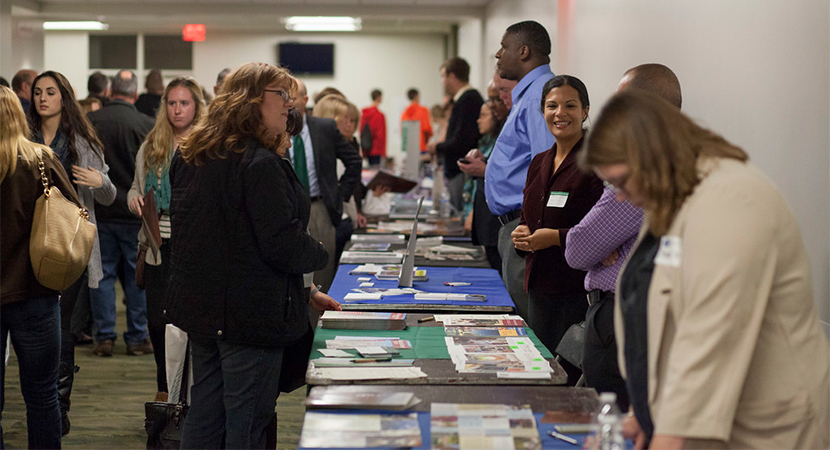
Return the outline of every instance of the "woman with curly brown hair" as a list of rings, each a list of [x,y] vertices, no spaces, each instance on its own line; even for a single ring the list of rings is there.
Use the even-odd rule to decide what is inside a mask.
[[[310,208],[309,195],[284,156],[290,142],[286,130],[289,112],[294,105],[289,93],[296,89],[296,82],[286,70],[262,63],[247,63],[228,75],[218,96],[211,102],[206,119],[196,126],[182,146],[180,158],[174,157],[171,175],[173,191],[171,206],[172,238],[172,261],[166,309],[171,322],[187,332],[191,343],[193,375],[192,400],[183,433],[181,448],[223,448],[246,448],[265,448],[266,429],[273,418],[283,360],[298,356],[283,352],[285,347],[293,344],[309,331],[308,306],[303,285],[303,274],[325,267],[328,257],[326,249],[306,232]],[[316,295],[311,302],[316,309],[336,309],[338,305],[328,296],[321,303]]]

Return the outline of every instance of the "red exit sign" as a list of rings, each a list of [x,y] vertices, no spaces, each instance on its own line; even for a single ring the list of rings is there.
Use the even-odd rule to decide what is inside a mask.
[[[183,40],[190,42],[200,42],[205,41],[206,28],[204,24],[186,24],[183,29]]]

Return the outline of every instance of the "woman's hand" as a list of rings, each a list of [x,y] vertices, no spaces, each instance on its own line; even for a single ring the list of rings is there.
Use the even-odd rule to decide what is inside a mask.
[[[129,208],[132,213],[140,217],[142,216],[141,210],[144,204],[142,196],[136,196],[131,199],[128,203]]]
[[[391,188],[389,186],[380,184],[373,188],[372,190],[374,197],[378,198],[385,194],[386,193],[391,192]]]
[[[628,414],[623,420],[623,437],[633,441],[635,450],[639,450],[643,449],[646,443],[646,436],[639,424],[636,418],[633,414]],[[653,449],[658,447],[653,447],[653,442],[652,445]]]
[[[668,450],[672,450],[676,449],[679,450],[684,448],[685,440],[683,437],[662,435],[655,435],[651,441],[649,448],[653,449]]]
[[[310,296],[309,300],[309,304],[312,308],[321,313],[328,310],[337,311],[341,311],[342,309],[340,303],[339,303],[329,296],[321,291],[317,290],[314,294]]]
[[[99,171],[91,167],[85,169],[79,166],[73,165],[72,170],[75,181],[75,184],[86,186],[97,189],[103,186],[103,177]]]
[[[522,230],[522,234],[515,234],[519,227],[511,234],[515,249],[531,252],[545,249],[556,245],[560,245],[559,236],[559,231],[548,228],[542,228],[538,229],[532,234],[526,235],[529,231],[526,226],[519,226],[524,228],[528,231]]]
[[[367,219],[366,216],[362,215],[361,213],[357,213],[357,228],[366,228],[367,223]]]

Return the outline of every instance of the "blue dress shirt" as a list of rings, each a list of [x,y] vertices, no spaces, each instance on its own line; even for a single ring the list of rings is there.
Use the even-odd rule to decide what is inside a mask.
[[[499,216],[515,210],[521,209],[528,168],[533,157],[538,154],[551,148],[556,141],[549,131],[541,110],[541,97],[544,84],[555,75],[547,64],[534,69],[521,79],[512,91],[513,105],[488,161],[485,176],[485,194],[488,206],[493,214]]]

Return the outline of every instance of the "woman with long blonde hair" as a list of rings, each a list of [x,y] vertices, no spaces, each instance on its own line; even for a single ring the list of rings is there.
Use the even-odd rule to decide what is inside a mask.
[[[82,112],[71,85],[64,75],[53,71],[46,71],[37,76],[33,81],[31,89],[31,100],[29,116],[34,141],[49,146],[60,159],[71,182],[76,185],[76,191],[83,205],[89,211],[91,223],[96,223],[95,204],[111,205],[116,197],[116,188],[108,176],[109,169],[105,161],[102,146],[90,122]],[[61,293],[61,360],[58,385],[64,435],[70,432],[70,423],[68,414],[75,371],[74,349],[77,338],[71,331],[71,319],[76,304],[89,304],[90,289],[98,288],[103,272],[99,238],[96,233],[94,245],[87,269],[74,284]]]
[[[11,89],[0,85],[0,230],[0,261],[0,349],[5,349],[9,337],[17,355],[22,391],[26,409],[29,448],[61,448],[61,417],[57,387],[61,345],[59,293],[40,284],[35,277],[29,255],[29,243],[36,200],[44,193],[39,166],[41,160],[50,186],[56,186],[66,198],[80,206],[80,201],[58,157],[49,147],[30,141],[28,123],[18,98]],[[0,390],[5,388],[5,367],[0,364]],[[0,424],[0,447],[2,447],[2,428]]]
[[[308,192],[294,173],[291,162],[282,157],[289,145],[288,116],[295,103],[289,94],[296,89],[296,82],[286,70],[265,63],[248,63],[229,74],[216,98],[212,101],[205,119],[196,125],[173,162],[171,216],[173,243],[166,309],[171,322],[188,333],[191,348],[193,375],[191,403],[182,434],[181,448],[265,448],[266,430],[273,420],[276,401],[280,391],[282,366],[291,362],[305,366],[308,354],[285,352],[285,348],[311,333],[302,274],[324,268],[329,257],[324,246],[306,232],[311,204]],[[325,302],[318,302],[312,297],[314,309],[337,309],[337,303],[327,297]]]
[[[178,77],[169,83],[163,93],[154,128],[149,132],[136,157],[136,168],[132,185],[128,195],[128,206],[135,215],[141,216],[145,196],[152,188],[159,219],[159,231],[162,239],[160,248],[150,235],[155,230],[149,230],[144,223],[138,234],[139,258],[144,258],[145,268],[144,276],[147,305],[148,330],[153,347],[157,371],[157,392],[155,401],[167,401],[168,391],[166,376],[165,345],[164,339],[166,322],[162,304],[167,289],[170,251],[170,209],[171,187],[169,172],[174,152],[189,134],[194,124],[198,123],[205,114],[206,108],[200,85],[191,77]]]

